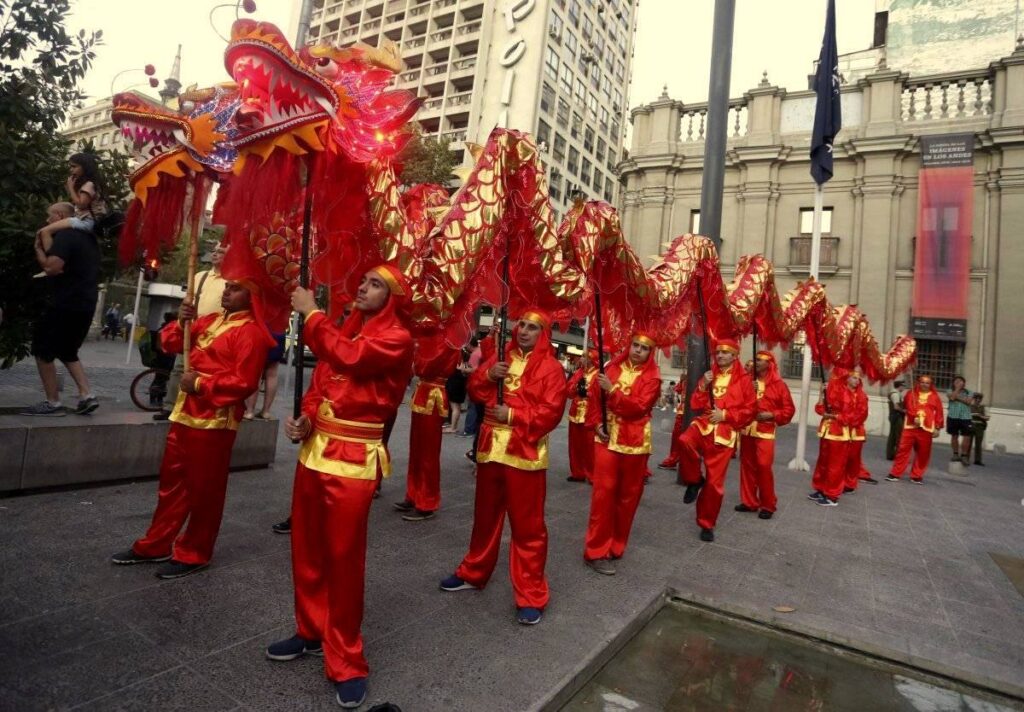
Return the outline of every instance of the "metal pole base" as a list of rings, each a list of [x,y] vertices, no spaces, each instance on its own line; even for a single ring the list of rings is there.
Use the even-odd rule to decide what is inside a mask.
[[[801,458],[795,457],[787,463],[787,468],[792,471],[801,472],[809,472],[811,469],[809,463]]]

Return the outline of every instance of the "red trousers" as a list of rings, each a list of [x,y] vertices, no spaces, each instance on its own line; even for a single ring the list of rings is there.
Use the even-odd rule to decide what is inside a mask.
[[[211,559],[223,514],[231,452],[237,431],[224,429],[198,429],[171,422],[159,475],[158,500],[151,524],[145,535],[134,543],[132,549],[137,555],[154,557],[171,554],[174,560],[190,564],[205,564]],[[179,535],[187,520],[185,531]]]
[[[743,435],[741,439],[740,456],[740,490],[741,502],[749,508],[775,512],[777,501],[774,486],[773,465],[775,450],[775,440]]]
[[[510,575],[517,606],[543,609],[549,601],[548,583],[544,573],[548,546],[548,534],[544,520],[544,508],[546,493],[546,470],[528,471],[497,463],[480,463],[477,467],[474,519],[469,550],[456,572],[458,577],[478,588],[486,586],[497,564],[506,511],[511,528]]]
[[[621,557],[625,551],[632,525],[643,491],[649,455],[613,453],[604,443],[595,443],[593,484],[588,528],[586,538],[584,557],[588,560]]]
[[[864,440],[851,440],[848,444],[848,453],[844,478],[844,488],[856,490],[859,484],[860,478],[866,475],[862,462],[862,452],[865,442]]]
[[[931,433],[921,428],[906,429],[904,427],[890,474],[896,477],[901,477],[909,464],[912,449],[914,453],[914,459],[910,474],[911,479],[920,480],[927,469],[930,459],[933,438]]]
[[[701,458],[706,472],[706,480],[696,502],[696,518],[699,528],[713,529],[720,511],[724,493],[724,485],[729,464],[735,448],[715,443],[713,432],[703,436],[696,426],[691,424],[680,438],[680,476],[684,485],[699,484],[701,476]]]
[[[813,475],[812,484],[813,488],[832,499],[838,499],[842,494],[845,482],[847,463],[850,452],[850,441],[829,440],[822,438],[819,442],[819,454]]]
[[[296,469],[292,502],[292,522],[291,541],[297,635],[305,639],[323,641],[326,676],[337,682],[368,675],[368,666],[364,656],[361,629],[364,607],[364,583],[369,511],[376,485],[376,479],[364,480],[334,476],[310,469],[299,463]]]
[[[680,450],[681,446],[679,440],[682,434],[684,418],[683,414],[677,414],[674,423],[670,443],[670,453],[659,465],[669,467],[676,466],[680,459]]]
[[[409,446],[409,461],[407,479],[406,499],[412,502],[417,509],[423,511],[436,511],[440,506],[440,462],[442,438],[442,428],[446,419],[439,415],[428,415],[412,411]]]
[[[570,476],[575,479],[593,480],[594,464],[594,429],[583,426],[585,425],[569,422],[568,443]]]

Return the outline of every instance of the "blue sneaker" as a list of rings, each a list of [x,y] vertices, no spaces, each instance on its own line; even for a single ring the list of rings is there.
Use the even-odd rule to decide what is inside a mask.
[[[821,492],[817,490],[815,490],[810,493],[806,496],[809,500],[816,501],[823,496]]]
[[[815,500],[815,504],[822,506],[831,507],[838,506],[838,500],[831,498],[824,494],[820,494],[820,496]]]
[[[307,654],[323,656],[322,642],[307,640],[296,635],[288,639],[271,644],[266,650],[266,657],[271,660],[278,661],[290,661]]]
[[[454,574],[452,574],[440,582],[440,590],[448,592],[452,592],[464,590],[474,589],[475,587]]]
[[[534,625],[540,622],[542,618],[542,610],[534,607],[521,607],[517,609],[516,619],[520,624],[527,625]]]
[[[357,708],[363,704],[366,698],[367,692],[367,677],[360,677],[339,682],[335,682],[336,698],[339,705],[344,708]]]

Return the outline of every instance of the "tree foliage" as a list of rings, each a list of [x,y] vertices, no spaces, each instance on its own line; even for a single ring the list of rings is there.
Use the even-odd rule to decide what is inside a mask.
[[[0,307],[3,311],[3,325],[0,329],[0,366],[7,367],[27,355],[34,315],[40,311],[40,280],[30,279],[37,270],[33,249],[34,233],[43,222],[47,205],[62,196],[67,170],[68,142],[58,134],[69,109],[84,97],[77,87],[94,58],[94,48],[101,42],[101,32],[68,34],[64,26],[70,0],[0,0],[0,156],[4,156],[0,166]]]
[[[450,140],[444,137],[438,138],[424,137],[418,129],[415,135],[400,155],[397,161],[403,166],[399,177],[403,185],[408,186],[424,183],[434,183],[446,186],[453,176],[452,172],[456,165],[455,157],[450,148]]]

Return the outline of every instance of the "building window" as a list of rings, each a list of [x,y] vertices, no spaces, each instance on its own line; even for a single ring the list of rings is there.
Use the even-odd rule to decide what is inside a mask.
[[[580,17],[580,3],[576,0],[570,0],[568,12],[571,26],[578,26]]]
[[[549,46],[546,51],[545,68],[545,74],[554,81],[556,81],[558,77],[559,63],[559,58],[554,48]]]
[[[552,9],[550,15],[549,28],[549,33],[553,39],[560,39],[563,29],[563,24],[559,15]]]
[[[598,112],[598,103],[597,96],[593,92],[589,92],[587,100],[587,106],[591,115],[592,116],[596,117]],[[605,108],[605,113],[607,116],[607,111]]]
[[[691,210],[690,212],[688,234],[700,235],[700,210]]]
[[[593,181],[592,185],[596,194],[600,194],[603,186],[603,179],[602,175],[599,170],[595,167],[593,175]]]
[[[812,235],[813,231],[813,208],[801,208],[799,214],[800,235]],[[822,210],[821,231],[821,235],[830,235],[832,231],[832,207],[827,207]]]
[[[610,135],[614,144],[624,137],[620,132],[620,125],[617,117],[611,121]]]
[[[611,179],[610,179],[605,182],[604,197],[605,201],[609,203],[613,203],[613,183]]]
[[[583,117],[577,112],[573,112],[573,116],[572,125],[570,133],[572,138],[578,139],[583,128]]]
[[[574,176],[578,174],[579,157],[580,157],[578,150],[571,146],[569,148],[567,165],[568,169]]]
[[[611,78],[607,75],[603,75],[601,79],[601,90],[604,94],[607,99],[611,100]]]
[[[787,378],[798,379],[802,378],[803,358],[803,347],[793,343],[788,350],[784,351],[782,367],[782,377]],[[820,364],[814,362],[812,368],[812,380],[818,380],[820,383],[821,375],[821,369]]]
[[[561,176],[553,170],[550,179],[549,195],[554,202],[561,199]]]
[[[609,121],[610,117],[609,112],[606,106],[602,104],[600,107],[599,116],[599,123],[602,130],[608,131],[609,125]]]
[[[915,371],[918,375],[932,375],[935,390],[951,390],[953,377],[957,374],[962,372],[964,344],[959,342],[917,338],[917,349]]]
[[[560,162],[565,158],[566,145],[567,145],[566,139],[561,135],[556,132],[555,134],[553,154],[556,160]]]
[[[550,127],[544,120],[539,120],[538,124],[537,137],[538,145],[543,144],[550,147]]]
[[[589,184],[591,180],[591,162],[587,158],[583,158],[582,161],[582,169],[581,167],[580,177],[583,184]]]
[[[584,148],[589,152],[593,152],[594,148],[595,131],[590,125],[584,128]]]
[[[549,84],[545,82],[542,87],[541,104],[541,109],[549,114],[553,112],[555,97],[555,91]]]
[[[574,87],[573,96],[575,103],[581,106],[584,106],[586,101],[586,90],[584,82],[581,78],[577,77],[574,82]]]
[[[592,36],[593,32],[593,24],[589,16],[583,18],[582,35],[584,39],[588,39]]]
[[[673,346],[671,353],[671,367],[674,369],[682,369],[686,367],[686,352],[678,346]]]
[[[572,69],[569,62],[563,62],[560,72],[559,83],[559,87],[563,95],[567,98],[571,96],[573,76],[572,75]]]
[[[578,41],[575,35],[570,31],[566,30],[564,34],[564,45],[569,54],[574,57],[577,55],[578,47]]]
[[[617,88],[613,92],[613,103],[612,110],[617,116],[622,110],[622,96],[621,92]]]
[[[606,143],[603,138],[599,137],[597,139],[595,158],[596,157],[598,161],[603,161],[605,158],[606,147]]]
[[[565,99],[559,98],[558,103],[557,118],[559,125],[563,126],[563,127],[568,125],[569,115],[569,104]]]

